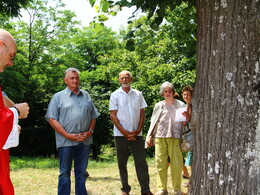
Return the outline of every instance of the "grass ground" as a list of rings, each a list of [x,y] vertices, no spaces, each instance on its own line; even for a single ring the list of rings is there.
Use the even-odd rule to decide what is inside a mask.
[[[32,159],[26,158],[22,159],[18,158],[11,158],[11,178],[13,182],[15,189],[16,195],[53,195],[57,194],[57,183],[59,171],[58,164],[58,160],[54,158],[50,159],[44,158],[36,158]],[[89,194],[92,195],[120,195],[121,191],[120,189],[121,185],[116,161],[110,160],[111,161],[100,162],[90,161],[89,164],[88,171],[90,175],[86,182],[86,186]],[[136,177],[133,159],[130,158],[128,163],[129,179],[129,184],[132,186],[131,195],[140,195],[140,189],[138,181]],[[156,191],[156,172],[154,159],[147,159],[148,165],[149,165],[150,183],[151,190],[154,194]],[[189,180],[183,179],[182,184],[182,190],[184,194],[188,191],[183,184]],[[74,177],[72,173],[72,185],[71,194],[75,194],[74,187]],[[172,192],[171,182],[169,177],[168,187],[168,191]]]

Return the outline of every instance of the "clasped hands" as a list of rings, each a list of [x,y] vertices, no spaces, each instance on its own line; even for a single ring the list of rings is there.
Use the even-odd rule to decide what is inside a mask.
[[[135,141],[136,140],[136,136],[141,132],[138,130],[132,131],[132,132],[125,130],[123,133],[124,137],[128,140],[131,141]]]
[[[87,138],[88,140],[88,137],[92,135],[92,132],[90,131],[86,131],[88,132],[84,132],[77,134],[69,134],[68,139],[72,140],[73,141],[80,142],[84,142]]]

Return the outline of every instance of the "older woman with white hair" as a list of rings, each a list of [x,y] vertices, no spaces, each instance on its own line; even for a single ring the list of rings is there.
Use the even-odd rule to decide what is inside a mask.
[[[169,82],[164,82],[160,88],[160,95],[164,97],[164,100],[159,102],[155,105],[151,119],[151,123],[146,139],[146,147],[150,147],[155,145],[155,154],[157,173],[157,185],[158,191],[156,195],[168,195],[167,186],[168,159],[170,159],[170,165],[171,173],[172,185],[174,189],[174,194],[181,194],[181,178],[183,162],[183,158],[180,146],[181,132],[181,122],[176,122],[175,119],[176,110],[181,107],[185,107],[184,103],[174,98],[175,90],[174,86]]]

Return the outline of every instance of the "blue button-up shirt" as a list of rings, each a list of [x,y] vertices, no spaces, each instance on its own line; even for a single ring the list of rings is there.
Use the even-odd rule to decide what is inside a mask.
[[[77,95],[75,94],[67,88],[66,89],[55,94],[51,100],[48,107],[45,117],[48,122],[50,121],[50,118],[52,118],[59,122],[66,131],[71,134],[73,133],[78,134],[89,130],[90,121],[94,118],[98,118],[99,114],[90,96],[87,92],[83,90],[79,90],[79,92]],[[67,139],[59,133],[55,131],[56,143],[57,148],[67,146],[74,146],[78,144],[78,142]],[[93,143],[92,135],[91,137],[84,141],[84,144],[88,145]]]

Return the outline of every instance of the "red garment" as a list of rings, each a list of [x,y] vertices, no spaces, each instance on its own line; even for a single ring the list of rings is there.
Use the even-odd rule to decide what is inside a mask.
[[[8,116],[7,120],[2,120],[5,119],[6,115],[4,115],[4,108],[5,110],[3,103],[1,85],[0,87],[0,105],[2,109],[0,115],[1,119],[0,128],[0,195],[14,195],[14,189],[12,183],[10,179],[10,174],[9,155],[9,150],[4,150],[2,149],[12,129],[13,123],[13,114]]]
[[[9,157],[9,150],[3,150],[3,148],[0,152],[0,195],[14,195],[14,190],[10,177]]]

